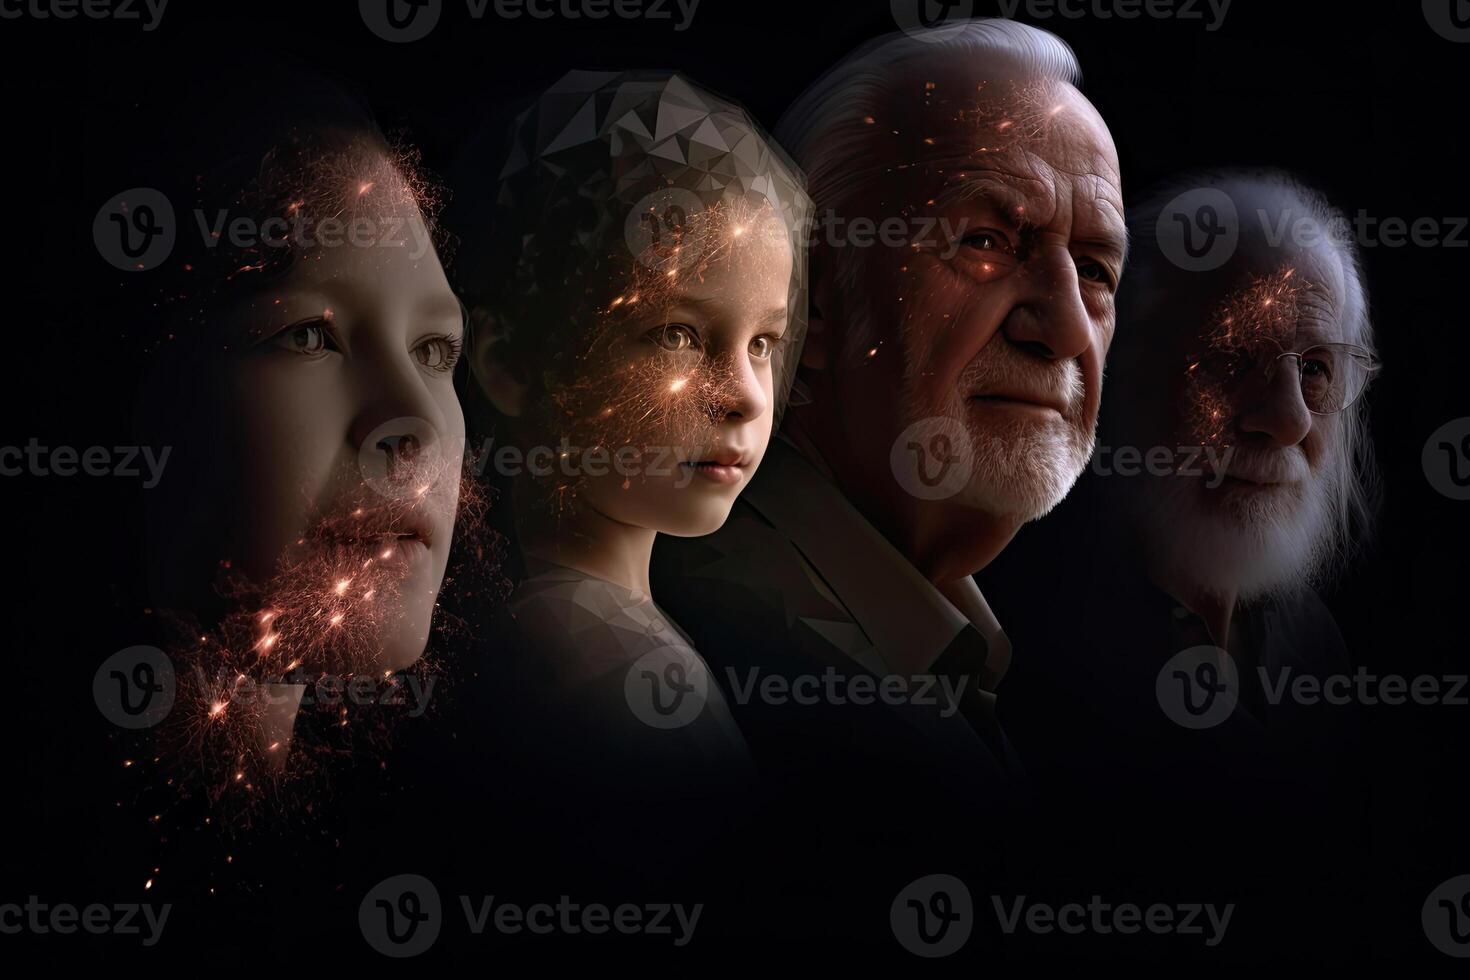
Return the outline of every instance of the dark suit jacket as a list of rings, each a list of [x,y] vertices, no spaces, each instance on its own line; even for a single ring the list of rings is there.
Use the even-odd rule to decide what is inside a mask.
[[[1006,826],[1018,787],[1019,765],[995,717],[995,688],[1006,668],[1010,646],[1001,635],[988,640],[903,557],[792,444],[778,437],[722,529],[701,539],[658,538],[652,569],[653,593],[709,663],[760,768],[776,851],[796,840],[823,894],[899,890],[906,876],[967,867],[989,869],[1008,838]]]

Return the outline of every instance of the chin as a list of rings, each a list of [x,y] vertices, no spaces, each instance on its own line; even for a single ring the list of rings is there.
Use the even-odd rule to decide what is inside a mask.
[[[1264,486],[1227,482],[1218,487],[1205,489],[1202,510],[1215,516],[1219,520],[1232,523],[1247,531],[1254,527],[1267,527],[1278,524],[1289,524],[1296,520],[1299,512],[1309,504],[1304,487],[1300,484],[1279,484]]]
[[[377,668],[379,672],[396,672],[410,667],[420,659],[426,649],[429,631],[428,622],[421,625],[400,624],[385,641],[378,660]]]
[[[698,480],[682,485],[665,482],[636,485],[630,490],[614,488],[604,494],[595,486],[585,499],[595,510],[616,522],[677,537],[695,537],[711,534],[723,526],[744,483],[737,487],[713,486]]]
[[[663,519],[657,529],[661,533],[679,537],[697,537],[712,534],[723,526],[732,508],[726,504],[704,510],[667,517]]]
[[[1011,518],[1022,524],[1045,516],[1065,498],[1082,473],[1092,452],[1092,439],[1080,441],[1070,435],[1050,432],[1024,432],[1007,436],[989,434],[975,438],[975,475],[959,497],[959,502],[976,509]]]

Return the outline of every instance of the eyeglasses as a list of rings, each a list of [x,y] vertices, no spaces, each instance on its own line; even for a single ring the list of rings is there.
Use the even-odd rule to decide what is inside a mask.
[[[1262,357],[1248,350],[1217,351],[1191,359],[1190,372],[1199,371],[1233,388],[1264,367],[1264,381],[1269,384],[1273,380],[1277,366],[1285,358],[1296,359],[1300,388],[1304,402],[1310,413],[1323,416],[1335,414],[1350,406],[1361,396],[1373,374],[1381,368],[1380,362],[1366,349],[1352,344],[1330,343],[1315,345],[1300,351],[1282,351],[1275,355]]]

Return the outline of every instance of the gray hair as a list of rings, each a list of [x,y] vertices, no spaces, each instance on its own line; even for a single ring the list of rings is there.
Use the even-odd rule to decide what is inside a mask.
[[[830,69],[800,95],[781,117],[773,134],[807,176],[807,189],[817,215],[841,209],[858,191],[883,174],[886,168],[873,165],[871,116],[882,115],[894,92],[895,82],[911,69],[921,69],[936,61],[961,58],[981,64],[1018,68],[1031,78],[1079,86],[1082,72],[1073,51],[1065,42],[1049,32],[1006,19],[978,18],[965,21],[948,21],[925,37],[910,31],[883,35],[854,50]],[[847,311],[841,358],[857,361],[873,342],[874,326],[861,300],[863,276],[856,249],[836,248],[827,269],[840,293],[856,300]],[[821,252],[822,242],[813,240],[813,255]]]
[[[1158,346],[1159,332],[1172,324],[1158,301],[1168,290],[1160,278],[1176,272],[1158,242],[1157,226],[1165,208],[1181,194],[1203,188],[1227,189],[1244,186],[1267,190],[1287,202],[1286,211],[1307,218],[1340,256],[1345,293],[1339,298],[1346,337],[1376,357],[1377,352],[1360,252],[1345,214],[1329,202],[1324,194],[1287,171],[1269,168],[1230,168],[1194,171],[1175,176],[1149,189],[1140,202],[1128,205],[1128,225],[1136,246],[1125,285],[1119,296],[1119,325],[1109,357],[1110,367],[1134,364],[1141,355]],[[1332,552],[1323,577],[1332,579],[1369,542],[1381,496],[1381,484],[1372,449],[1366,398],[1361,397],[1341,414],[1343,443],[1328,473],[1333,527]]]
[[[979,18],[961,22],[947,22],[930,37],[921,37],[909,32],[896,32],[874,39],[850,53],[810,86],[788,108],[773,131],[776,138],[807,175],[808,192],[818,209],[837,208],[861,182],[853,178],[870,169],[872,130],[864,118],[879,114],[893,92],[893,84],[906,70],[949,58],[972,59],[982,65],[996,64],[1017,67],[1036,78],[1080,86],[1082,71],[1070,46],[1048,31],[1001,18]]]

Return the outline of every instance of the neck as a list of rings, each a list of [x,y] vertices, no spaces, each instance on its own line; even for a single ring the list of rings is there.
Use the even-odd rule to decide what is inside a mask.
[[[800,419],[793,413],[782,431],[924,577],[946,594],[992,561],[1014,537],[1022,523],[1016,519],[999,517],[949,500],[925,501],[906,493],[894,479],[871,479],[852,454],[822,454],[818,444],[835,444],[812,430],[812,418]],[[887,459],[882,462],[887,473]]]
[[[649,570],[656,531],[619,522],[598,511],[583,500],[576,499],[564,513],[552,515],[522,504],[530,494],[517,493],[516,505],[521,551],[527,556],[571,568],[597,578],[607,580],[633,591],[650,594]]]

